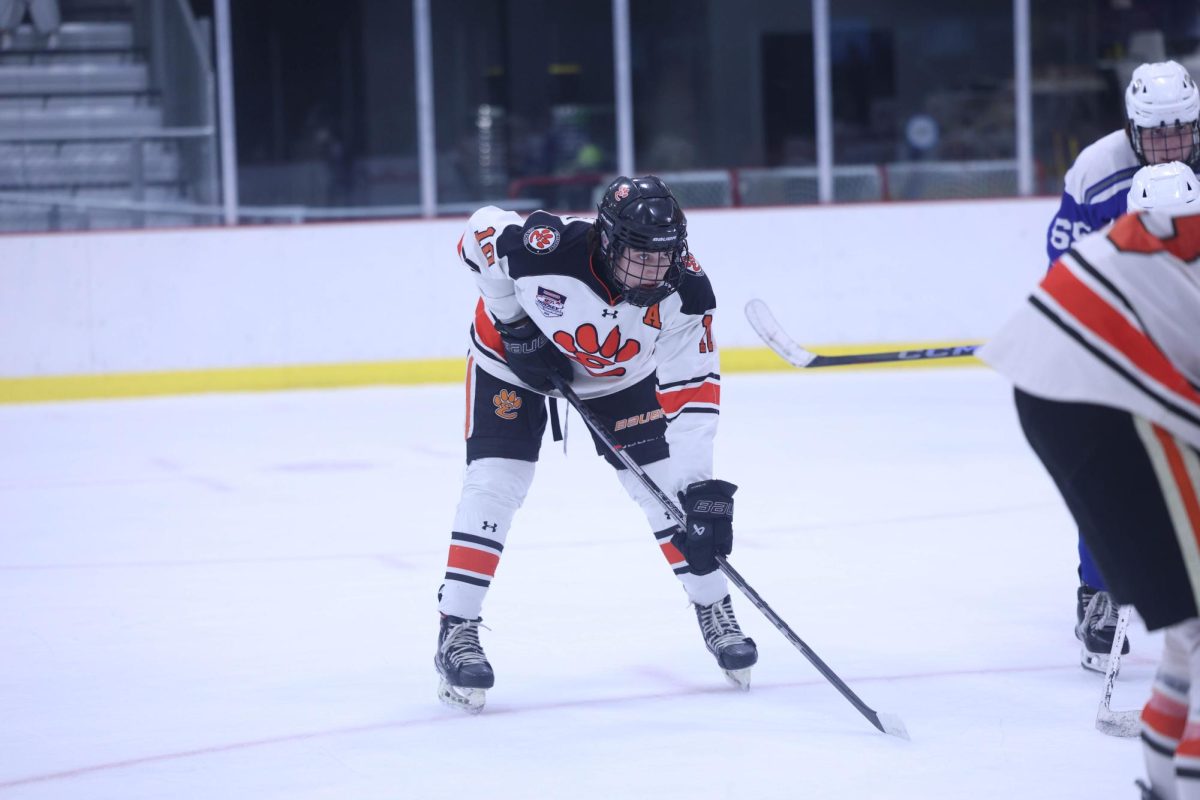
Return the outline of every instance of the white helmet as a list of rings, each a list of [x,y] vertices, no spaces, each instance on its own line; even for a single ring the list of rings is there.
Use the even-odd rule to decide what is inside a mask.
[[[1190,167],[1178,162],[1170,162],[1143,167],[1134,175],[1126,206],[1130,212],[1155,210],[1182,213],[1187,206],[1186,213],[1200,213],[1200,183]]]
[[[1135,154],[1143,165],[1176,161],[1195,163],[1200,154],[1200,92],[1185,68],[1174,61],[1142,64],[1134,71],[1125,95],[1128,135]]]

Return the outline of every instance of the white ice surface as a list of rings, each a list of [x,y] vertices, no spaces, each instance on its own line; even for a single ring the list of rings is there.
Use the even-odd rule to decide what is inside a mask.
[[[484,643],[498,676],[483,715],[469,718],[435,700],[435,603],[462,466],[462,392],[451,386],[234,395],[0,407],[0,799],[273,798],[738,798],[1130,798],[1142,763],[1138,742],[1105,737],[1093,728],[1103,678],[1079,669],[1074,637],[1075,531],[1064,507],[1019,433],[1007,386],[985,369],[837,374],[796,372],[725,377],[718,475],[740,484],[733,563],[794,630],[872,707],[901,716],[913,741],[880,735],[735,591],[735,608],[761,650],[750,693],[730,690],[703,645],[692,613],[644,524],[572,415],[569,454],[547,440],[535,486],[517,518],[485,611]],[[1140,707],[1161,645],[1137,625],[1113,707]]]

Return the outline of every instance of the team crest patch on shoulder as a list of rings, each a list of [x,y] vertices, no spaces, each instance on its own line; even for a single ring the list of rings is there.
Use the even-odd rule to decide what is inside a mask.
[[[696,275],[704,275],[703,271],[699,263],[693,255],[689,253],[684,260],[683,264],[685,269],[689,272]]]
[[[545,317],[562,317],[567,296],[539,286],[534,300]]]
[[[524,242],[526,249],[535,254],[542,255],[552,252],[557,248],[561,240],[561,235],[555,228],[547,226],[540,226],[528,229],[524,236]]]

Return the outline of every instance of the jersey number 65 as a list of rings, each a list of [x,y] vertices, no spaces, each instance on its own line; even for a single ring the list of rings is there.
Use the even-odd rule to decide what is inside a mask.
[[[1091,227],[1084,221],[1073,221],[1058,216],[1054,221],[1050,234],[1050,243],[1056,250],[1063,251],[1067,250],[1073,241],[1077,241],[1091,231]]]

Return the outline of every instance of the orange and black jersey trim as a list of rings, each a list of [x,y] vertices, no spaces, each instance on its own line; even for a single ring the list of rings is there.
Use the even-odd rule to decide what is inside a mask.
[[[1034,308],[1111,370],[1148,397],[1194,425],[1200,426],[1200,390],[1181,373],[1151,337],[1133,305],[1117,287],[1105,277],[1075,249],[1056,262],[1029,301]],[[1075,269],[1103,287],[1108,297],[1103,296],[1077,275]]]
[[[659,403],[667,417],[671,419],[682,413],[705,413],[718,414],[720,401],[720,375],[716,373],[710,373],[697,377],[658,385],[657,395]]]

